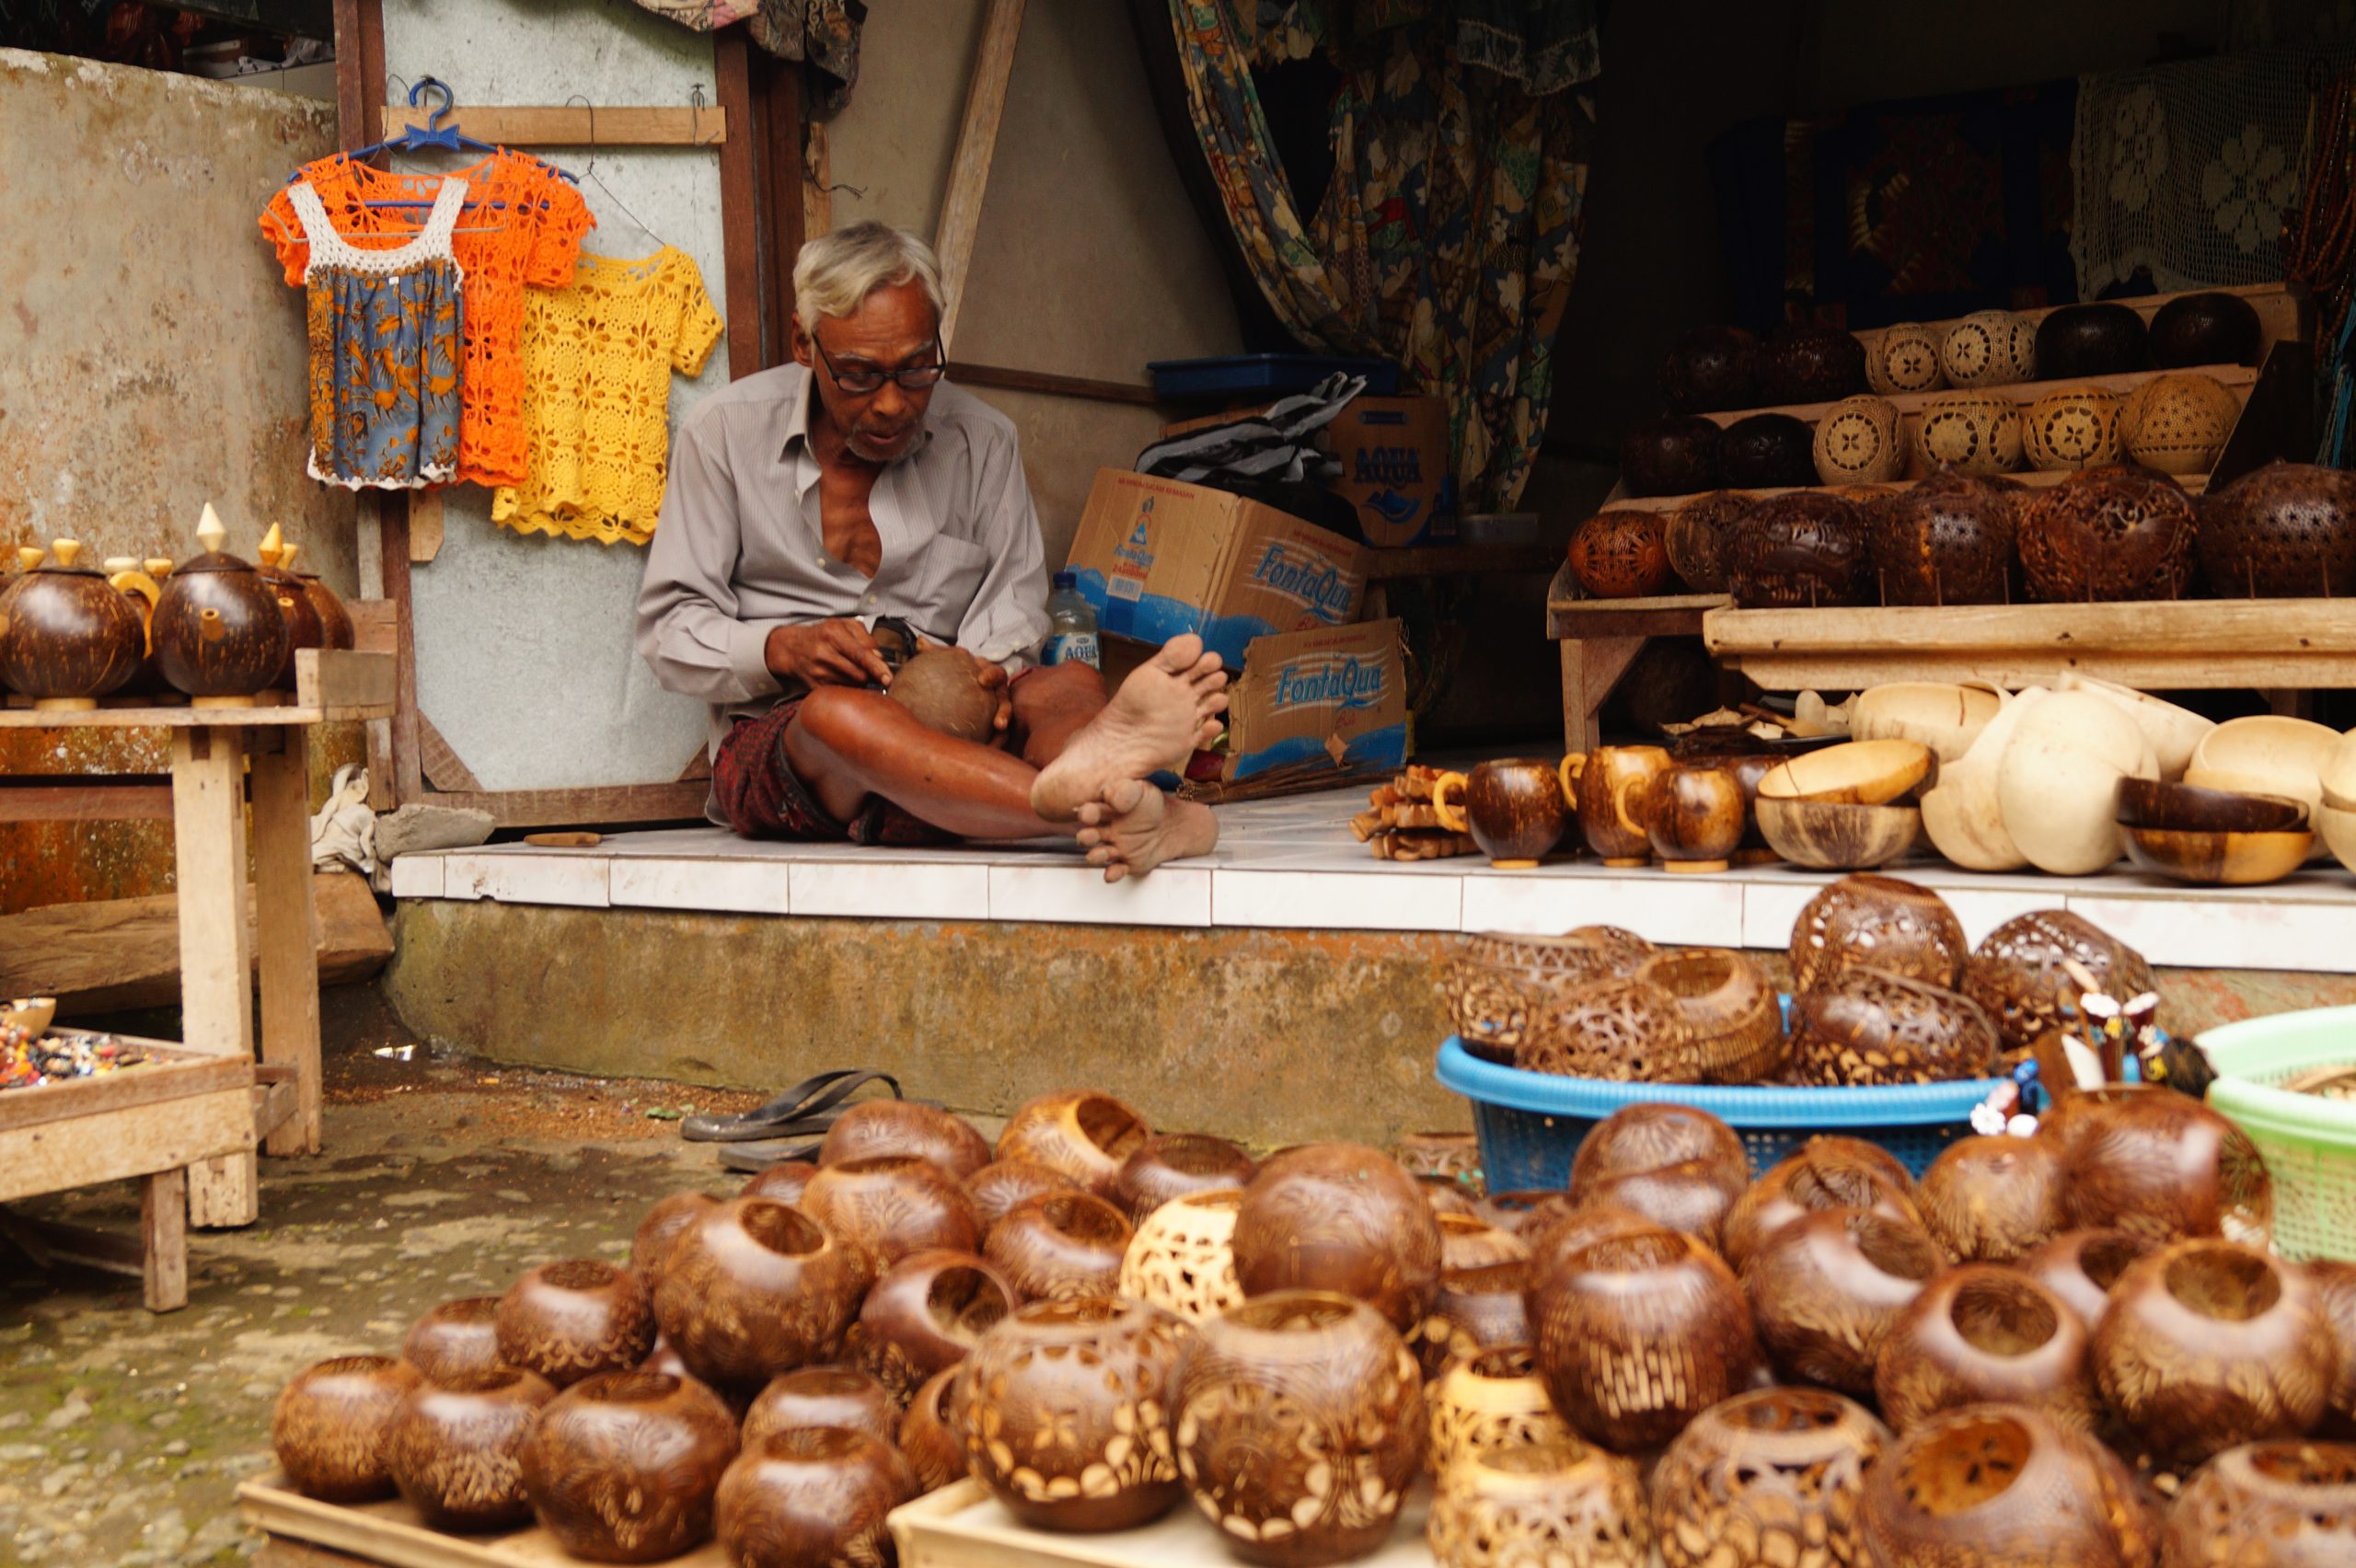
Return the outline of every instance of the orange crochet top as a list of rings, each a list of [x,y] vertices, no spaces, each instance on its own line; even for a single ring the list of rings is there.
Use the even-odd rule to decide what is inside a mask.
[[[561,288],[570,284],[583,237],[595,221],[582,197],[552,165],[503,148],[470,167],[449,171],[468,182],[468,200],[454,237],[455,254],[464,272],[462,415],[456,479],[491,486],[521,484],[527,473],[524,356],[521,348],[525,287]],[[432,201],[445,176],[379,171],[340,154],[307,164],[296,175],[318,193],[336,230],[346,241],[364,250],[395,248],[412,238],[422,225],[428,208],[369,206],[369,201]],[[292,286],[301,286],[309,254],[287,190],[279,191],[259,220]]]

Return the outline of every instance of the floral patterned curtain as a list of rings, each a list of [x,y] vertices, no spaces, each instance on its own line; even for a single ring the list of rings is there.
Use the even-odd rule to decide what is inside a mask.
[[[1552,346],[1574,274],[1594,110],[1591,95],[1566,89],[1596,74],[1594,16],[1585,0],[1170,0],[1190,114],[1230,223],[1263,294],[1294,336],[1324,352],[1395,357],[1414,387],[1443,396],[1449,409],[1455,478],[1466,510],[1509,510],[1519,499],[1543,430],[1553,378]],[[1334,178],[1311,211],[1302,211],[1276,156],[1251,69],[1325,51],[1345,75],[1330,112]]]
[[[783,59],[805,63],[815,68],[812,80],[820,89],[822,109],[828,112],[841,109],[856,78],[860,31],[869,8],[863,0],[634,0],[642,8],[699,32],[709,32],[741,20],[747,22],[751,40],[765,52]]]

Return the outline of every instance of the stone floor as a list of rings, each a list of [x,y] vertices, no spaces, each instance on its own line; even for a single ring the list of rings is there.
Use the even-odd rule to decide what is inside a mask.
[[[260,1223],[243,1231],[192,1234],[190,1306],[160,1317],[142,1309],[136,1281],[73,1269],[47,1274],[0,1240],[0,1564],[142,1568],[239,1562],[260,1543],[237,1518],[234,1486],[270,1463],[267,1422],[278,1387],[303,1366],[332,1355],[393,1350],[412,1319],[444,1298],[500,1292],[523,1269],[562,1256],[620,1257],[651,1198],[685,1187],[726,1193],[743,1182],[720,1170],[708,1148],[677,1140],[675,1112],[744,1108],[758,1097],[627,1080],[588,1080],[433,1056],[398,1029],[372,986],[329,993],[326,1154],[305,1159],[264,1159]],[[22,1213],[136,1232],[138,1192],[127,1182],[21,1205]]]

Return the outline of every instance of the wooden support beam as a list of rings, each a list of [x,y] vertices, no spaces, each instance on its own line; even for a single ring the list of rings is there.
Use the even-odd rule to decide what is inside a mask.
[[[1099,401],[1157,407],[1161,401],[1149,386],[1113,382],[975,363],[952,360],[946,363],[949,377],[965,386],[987,386]]]
[[[719,154],[723,247],[723,301],[730,379],[739,379],[763,368],[760,313],[760,264],[757,227],[757,193],[752,138],[740,136],[722,145]],[[715,78],[720,103],[740,125],[752,122],[751,49],[744,24],[722,28],[713,34]]]
[[[251,754],[257,959],[260,981],[261,1060],[293,1069],[297,1115],[269,1132],[265,1150],[273,1156],[318,1153],[321,1133],[320,1010],[317,916],[309,830],[306,731],[283,730],[254,738]]]
[[[958,140],[937,226],[934,248],[941,261],[946,306],[939,330],[943,346],[953,344],[1005,101],[1024,7],[1024,0],[989,0],[968,86]]]
[[[168,778],[149,775],[77,776],[70,782],[43,775],[0,778],[0,822],[85,822],[127,820],[169,820],[174,812]]]
[[[395,806],[419,799],[424,792],[417,699],[409,507],[405,499],[386,503],[382,511],[381,558],[386,599],[395,607],[396,705],[391,722],[392,785]]]
[[[437,790],[481,791],[483,787],[431,720],[421,712],[418,717],[422,767],[426,782]]]
[[[145,1308],[157,1312],[179,1309],[188,1304],[188,1268],[186,1233],[188,1214],[188,1170],[182,1167],[149,1174],[142,1183],[141,1228],[143,1293]]]
[[[506,146],[719,146],[728,141],[729,117],[723,107],[574,107],[461,106],[442,122],[479,140]],[[380,110],[381,135],[389,137],[411,127],[425,127],[432,115],[430,107],[389,106]]]
[[[708,793],[706,780],[690,779],[668,783],[520,790],[431,792],[422,798],[434,805],[489,811],[498,827],[541,827],[701,820]]]
[[[332,0],[337,73],[338,133],[341,145],[348,151],[378,140],[378,121],[374,111],[384,100],[386,60],[381,0]]]

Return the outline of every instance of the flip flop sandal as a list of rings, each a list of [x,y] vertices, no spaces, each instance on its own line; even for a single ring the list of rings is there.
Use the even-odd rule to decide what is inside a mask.
[[[717,1151],[718,1162],[722,1169],[755,1175],[775,1165],[790,1161],[816,1162],[824,1140],[789,1136],[721,1145]]]
[[[895,1099],[902,1098],[898,1081],[888,1074],[868,1069],[838,1069],[814,1075],[751,1112],[735,1114],[695,1115],[682,1119],[681,1137],[696,1142],[736,1142],[824,1132],[850,1095],[872,1081],[886,1084]]]

